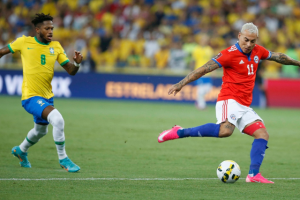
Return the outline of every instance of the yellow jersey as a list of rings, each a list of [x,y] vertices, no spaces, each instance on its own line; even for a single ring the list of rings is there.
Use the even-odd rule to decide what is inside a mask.
[[[12,54],[17,51],[20,51],[23,67],[23,72],[22,95],[22,100],[25,100],[34,96],[40,96],[48,99],[54,96],[51,83],[54,73],[54,66],[56,59],[61,66],[62,66],[69,62],[69,60],[66,55],[60,43],[56,41],[52,41],[46,44],[38,41],[36,37],[29,37],[23,36],[18,38],[14,41],[7,45],[10,50]]]
[[[202,66],[211,59],[212,59],[213,55],[213,49],[209,46],[197,46],[192,53],[192,56],[195,61],[195,69],[196,69]]]

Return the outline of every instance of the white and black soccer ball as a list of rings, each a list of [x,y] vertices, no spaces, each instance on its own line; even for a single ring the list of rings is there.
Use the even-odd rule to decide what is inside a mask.
[[[218,166],[217,171],[217,175],[220,180],[225,183],[233,183],[237,181],[240,178],[241,172],[239,165],[234,161],[230,160],[225,160]]]

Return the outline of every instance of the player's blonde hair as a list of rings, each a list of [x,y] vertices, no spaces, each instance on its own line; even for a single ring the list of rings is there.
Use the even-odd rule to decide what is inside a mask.
[[[257,26],[255,25],[251,22],[250,23],[246,23],[242,26],[241,33],[242,33],[246,30],[251,33],[255,33],[257,34],[257,38],[259,34]]]

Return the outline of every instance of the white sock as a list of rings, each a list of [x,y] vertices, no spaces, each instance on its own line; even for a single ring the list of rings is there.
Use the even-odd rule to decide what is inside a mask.
[[[65,149],[65,144],[60,145],[56,144],[57,153],[58,153],[59,160],[61,160],[67,157],[67,155]]]
[[[53,137],[56,145],[58,156],[60,160],[66,158],[67,156],[65,149],[65,143],[64,145],[65,140],[64,129],[64,120],[62,116],[58,110],[57,109],[53,109],[48,115],[47,119],[49,123],[53,126]]]
[[[47,125],[42,125],[34,123],[34,128],[29,131],[26,138],[24,140],[19,146],[21,150],[21,151],[26,152],[29,148],[30,147],[39,141],[39,139],[46,135],[48,131],[47,127],[49,126]]]

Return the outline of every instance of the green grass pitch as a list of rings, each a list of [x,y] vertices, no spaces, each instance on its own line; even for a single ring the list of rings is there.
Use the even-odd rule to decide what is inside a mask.
[[[0,96],[0,160],[0,199],[11,199],[15,200],[28,199],[89,199],[139,199],[247,199],[299,199],[300,175],[299,145],[300,137],[300,110],[286,109],[270,109],[262,110],[254,108],[257,113],[263,118],[270,135],[269,145],[261,170],[264,176],[273,180],[276,184],[261,184],[245,183],[245,178],[247,174],[250,161],[249,155],[253,139],[249,136],[240,134],[237,129],[231,137],[222,139],[212,138],[188,138],[171,141],[160,144],[157,141],[158,134],[176,124],[186,127],[192,127],[211,122],[216,123],[214,107],[212,106],[203,111],[199,111],[191,104],[177,104],[115,101],[55,99],[55,106],[62,114],[65,120],[66,148],[68,156],[81,167],[81,171],[77,173],[68,173],[60,168],[50,125],[48,134],[29,150],[29,160],[32,165],[31,169],[20,168],[17,158],[11,156],[11,148],[21,143],[33,125],[33,119],[21,106],[20,97],[14,97]],[[242,172],[240,180],[233,184],[225,184],[217,179],[216,172],[219,163],[228,159],[234,160],[240,165]]]

